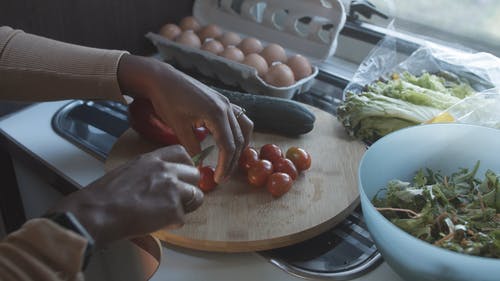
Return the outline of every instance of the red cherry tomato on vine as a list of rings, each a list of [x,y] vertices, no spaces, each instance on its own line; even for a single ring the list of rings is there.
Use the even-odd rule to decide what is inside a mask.
[[[273,163],[274,172],[280,172],[288,174],[292,179],[292,180],[296,180],[298,176],[298,171],[297,169],[291,160],[286,158],[280,158]]]
[[[199,188],[204,192],[208,192],[214,189],[217,185],[217,184],[214,180],[215,169],[209,166],[202,166],[204,167],[199,167],[200,175],[200,179],[198,185]]]
[[[289,191],[292,185],[293,181],[291,177],[288,174],[284,173],[278,172],[270,175],[267,181],[266,186],[267,190],[271,193],[273,197],[279,197],[283,195]]]
[[[252,166],[259,161],[259,157],[258,153],[255,149],[250,147],[246,147],[242,152],[239,159],[239,168],[243,171],[247,172],[250,168]]]
[[[312,160],[311,157],[308,152],[301,148],[297,147],[291,147],[287,150],[286,154],[286,158],[290,159],[293,163],[299,172],[309,169],[311,165]]]
[[[283,158],[283,154],[279,146],[278,146],[274,144],[266,144],[260,148],[260,158],[268,160],[272,163],[273,163],[279,159]]]
[[[259,187],[263,186],[266,184],[268,177],[272,174],[273,170],[273,167],[271,162],[267,160],[263,159],[258,161],[253,165],[252,165],[248,171],[247,178],[249,183],[254,186]]]

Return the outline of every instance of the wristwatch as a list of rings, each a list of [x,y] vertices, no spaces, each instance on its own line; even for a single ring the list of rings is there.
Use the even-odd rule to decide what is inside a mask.
[[[82,270],[86,268],[88,264],[93,251],[95,241],[85,228],[81,225],[76,217],[70,212],[57,212],[55,213],[50,213],[43,216],[43,217],[52,221],[63,227],[76,233],[83,237],[87,240],[87,245],[85,250],[83,263]]]

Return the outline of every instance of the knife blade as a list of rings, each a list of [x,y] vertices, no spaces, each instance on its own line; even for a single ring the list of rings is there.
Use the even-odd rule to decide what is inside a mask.
[[[215,147],[215,145],[211,145],[209,146],[201,151],[201,152],[197,154],[192,157],[192,161],[194,162],[195,166],[199,166],[202,162],[211,152]]]

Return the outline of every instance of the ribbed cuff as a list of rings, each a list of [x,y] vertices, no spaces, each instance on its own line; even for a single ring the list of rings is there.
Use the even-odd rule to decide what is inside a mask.
[[[30,220],[26,223],[17,231],[7,236],[5,240],[0,244],[0,251],[3,260],[0,263],[10,271],[21,275],[47,277],[53,276],[65,280],[78,280],[81,274],[80,270],[83,262],[83,257],[87,242],[83,237],[71,231],[66,229],[47,219],[40,218]],[[41,278],[40,280],[50,280]]]
[[[0,95],[4,98],[13,100],[34,101],[42,101],[68,99],[81,99],[110,100],[125,102],[120,90],[117,75],[118,67],[121,56],[128,53],[125,51],[97,49],[70,44],[2,27],[0,34],[0,42],[5,42],[3,47],[0,51]]]

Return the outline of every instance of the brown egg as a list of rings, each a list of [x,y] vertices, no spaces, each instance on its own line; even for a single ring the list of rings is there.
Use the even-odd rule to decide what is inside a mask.
[[[250,66],[256,69],[258,73],[258,75],[262,77],[267,73],[268,69],[268,65],[266,61],[263,57],[258,54],[254,53],[245,56],[245,58],[242,62],[242,63]]]
[[[225,32],[217,39],[225,46],[234,45],[234,46],[238,45],[241,41],[241,37],[236,33],[232,32]]]
[[[200,25],[198,21],[192,16],[187,16],[189,17],[184,17],[180,22],[179,24],[180,28],[184,31],[189,30],[197,31],[200,29]]]
[[[285,62],[287,59],[286,53],[284,49],[280,45],[273,43],[271,43],[263,49],[260,53],[261,56],[265,58],[269,65],[272,65],[273,62]]]
[[[229,46],[225,48],[219,55],[225,58],[239,62],[243,61],[244,57],[244,55],[242,51],[236,47],[232,46]]]
[[[183,31],[176,39],[176,42],[185,45],[195,48],[200,48],[201,44],[201,42],[197,35],[195,34],[193,30],[185,30],[187,31]]]
[[[293,73],[291,69],[286,64],[280,63],[276,63],[271,66],[266,74],[265,73],[264,80],[269,84],[278,87],[285,87],[293,85],[295,81]]]
[[[166,24],[160,28],[159,33],[161,35],[167,38],[168,39],[173,40],[182,33],[182,30],[177,25],[173,24]]]
[[[198,31],[198,35],[203,42],[208,38],[217,38],[221,36],[223,32],[222,31],[217,25],[213,24],[210,24],[203,27]]]
[[[217,54],[221,53],[224,49],[224,47],[221,42],[218,41],[213,39],[207,39],[203,44],[201,48],[201,49],[212,53]]]
[[[263,49],[263,47],[261,41],[255,38],[251,37],[247,37],[242,40],[238,46],[246,55],[253,53],[260,53]]]
[[[299,80],[308,76],[312,74],[312,68],[310,63],[307,58],[299,54],[296,54],[288,59],[286,63],[292,70],[294,74],[295,80]]]

